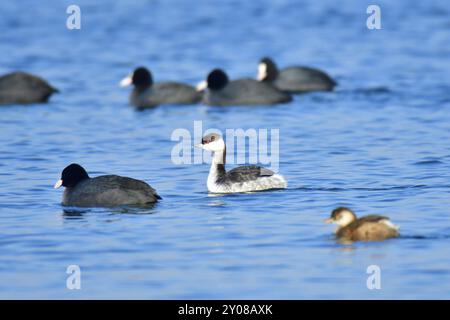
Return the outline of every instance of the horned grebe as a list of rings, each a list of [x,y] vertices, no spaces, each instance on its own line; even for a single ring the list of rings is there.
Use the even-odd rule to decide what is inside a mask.
[[[358,241],[377,241],[400,236],[398,232],[399,227],[391,223],[388,217],[376,215],[370,215],[359,218],[349,209],[344,207],[340,207],[332,211],[330,218],[325,220],[326,223],[335,223],[339,226],[336,232],[336,237],[341,240]]]
[[[204,93],[203,102],[204,104],[216,106],[236,105],[268,105],[288,102],[292,101],[292,97],[288,94],[279,90],[270,84],[257,81],[253,79],[241,79],[230,81],[227,75],[223,70],[215,69],[208,75],[207,80],[202,82],[197,87],[198,91],[208,90]]]
[[[40,77],[23,72],[13,72],[0,77],[0,105],[5,104],[26,104],[47,102],[50,96],[54,93],[58,92],[57,88],[52,87],[49,83]]]
[[[90,178],[84,168],[77,164],[71,164],[62,171],[61,179],[55,184],[54,188],[58,188],[62,186],[66,187],[64,192],[62,204],[67,206],[90,207],[110,207],[124,205],[143,205],[156,202],[160,197],[153,188],[143,181],[115,175],[106,175]]]
[[[150,71],[143,67],[138,67],[133,73],[129,75],[120,82],[120,85],[124,87],[133,84],[134,88],[130,95],[130,103],[136,107],[141,108],[149,108],[164,104],[193,104],[198,103],[202,99],[203,93],[197,91],[195,87],[186,84],[174,82],[165,82],[153,83],[153,79]]]
[[[270,170],[257,166],[244,166],[238,167],[227,172],[225,169],[226,147],[224,141],[220,135],[214,133],[202,137],[202,143],[195,146],[213,152],[213,158],[207,181],[207,187],[209,192],[216,193],[226,193],[247,192],[286,188],[287,183],[283,176],[276,174]]]
[[[338,84],[327,74],[320,70],[307,67],[294,66],[279,70],[278,69],[275,63],[272,59],[266,57],[261,60],[258,66],[258,71],[257,80],[264,82],[271,83],[277,88],[283,91],[293,93],[297,93],[313,91],[331,91]]]

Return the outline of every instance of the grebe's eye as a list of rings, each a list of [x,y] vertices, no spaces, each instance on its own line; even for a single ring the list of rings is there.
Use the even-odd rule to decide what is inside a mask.
[[[215,136],[211,136],[211,137],[210,141],[214,141],[215,140]]]
[[[207,143],[206,139],[202,139],[202,144],[207,144]]]

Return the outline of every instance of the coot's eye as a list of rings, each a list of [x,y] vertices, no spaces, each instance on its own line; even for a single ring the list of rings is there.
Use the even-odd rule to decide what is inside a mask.
[[[214,141],[215,140],[215,136],[211,136],[211,137],[210,141]]]

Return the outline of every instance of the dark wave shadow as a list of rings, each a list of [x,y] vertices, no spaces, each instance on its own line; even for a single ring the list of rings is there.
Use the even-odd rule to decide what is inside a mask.
[[[81,218],[87,213],[91,211],[92,210],[86,209],[71,208],[69,209],[63,209],[62,216],[65,218],[72,219]]]
[[[150,203],[145,205],[133,205],[113,207],[110,208],[106,207],[84,208],[76,207],[69,207],[63,208],[62,217],[70,219],[78,219],[84,217],[86,214],[91,213],[99,212],[113,214],[132,214],[139,215],[154,214],[157,212],[154,210],[158,203]]]
[[[445,163],[441,161],[436,159],[437,160],[426,160],[415,162],[414,165],[424,166],[429,165],[438,165],[443,164]]]
[[[370,96],[377,95],[392,94],[393,92],[389,87],[385,86],[376,86],[374,87],[348,89],[336,90],[337,93],[344,94],[354,94],[359,95]]]
[[[441,240],[450,239],[450,234],[432,235],[404,235],[400,234],[399,239],[403,239],[422,240]]]
[[[329,187],[331,188],[323,187],[304,187],[288,188],[288,190],[314,191],[336,192],[353,191],[386,191],[395,190],[418,189],[422,189],[435,188],[438,186],[416,185],[407,185],[403,186],[380,187],[368,188],[370,187],[337,188],[339,187]],[[444,187],[446,188],[450,186],[439,186],[440,188]]]

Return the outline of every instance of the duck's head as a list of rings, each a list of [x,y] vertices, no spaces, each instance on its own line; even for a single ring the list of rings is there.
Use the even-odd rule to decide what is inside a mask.
[[[348,225],[357,219],[357,218],[353,211],[345,207],[341,207],[334,209],[331,214],[330,218],[326,219],[325,222],[328,223],[334,223],[338,225],[340,227],[344,227]]]
[[[84,168],[78,164],[73,163],[68,166],[63,170],[61,175],[61,179],[56,182],[54,186],[55,189],[61,187],[61,186],[68,187],[73,187],[81,181],[89,178],[88,174]]]

